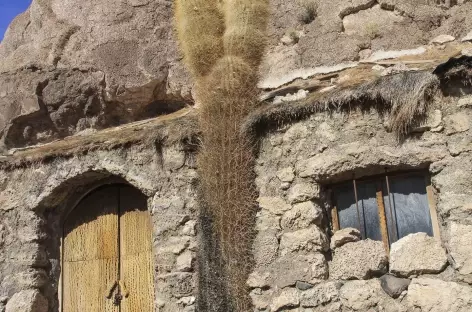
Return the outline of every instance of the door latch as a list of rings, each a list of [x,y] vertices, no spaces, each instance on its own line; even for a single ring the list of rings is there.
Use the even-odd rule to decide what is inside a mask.
[[[110,289],[106,297],[108,299],[112,299],[113,296],[113,304],[116,306],[120,305],[120,303],[123,299],[123,297],[127,298],[129,295],[129,293],[123,281],[119,280],[114,282],[114,283]],[[118,287],[118,291],[113,295],[113,294]]]
[[[116,306],[120,305],[121,300],[122,302],[123,297],[119,291],[114,295],[113,305],[114,304]]]

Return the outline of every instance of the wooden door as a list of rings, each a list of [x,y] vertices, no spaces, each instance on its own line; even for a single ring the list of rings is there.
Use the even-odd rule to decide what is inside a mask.
[[[62,291],[62,312],[119,312],[136,311],[151,312],[153,308],[153,295],[152,230],[149,213],[146,208],[146,198],[137,190],[127,185],[111,185],[100,188],[85,197],[67,218],[64,224],[63,252]],[[124,285],[129,295],[116,304],[113,299],[106,298],[115,283],[120,281]],[[119,290],[123,292],[122,288],[116,287],[114,294]]]
[[[80,202],[68,217],[64,225],[62,288],[62,307],[64,312],[116,312],[120,310],[114,305],[112,301],[106,299],[106,293],[118,277],[119,253],[118,246],[118,199],[117,187],[104,187],[90,194]]]
[[[152,245],[152,230],[150,216],[146,208],[147,206],[146,199],[137,189],[127,186],[120,188],[120,239],[121,243],[120,252],[120,264],[121,278],[130,295],[122,300],[121,312],[150,312],[154,311],[154,293]]]

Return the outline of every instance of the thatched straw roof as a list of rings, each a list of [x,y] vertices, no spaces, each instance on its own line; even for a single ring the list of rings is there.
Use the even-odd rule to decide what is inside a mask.
[[[460,80],[462,84],[472,86],[472,57],[468,56],[462,56],[458,58],[451,58],[446,62],[439,65],[434,69],[433,73],[442,79],[446,83],[453,80]]]
[[[340,77],[344,75],[350,77],[334,85],[329,81],[334,75],[325,75],[318,77],[312,77],[311,81],[298,82],[285,86],[283,90],[292,91],[307,85],[311,93],[303,100],[275,104],[265,101],[250,115],[242,126],[242,131],[259,136],[272,129],[307,118],[312,114],[320,112],[349,111],[356,109],[364,111],[375,109],[386,118],[391,129],[400,138],[406,135],[414,127],[422,123],[427,116],[428,110],[436,99],[448,94],[450,83],[472,85],[472,57],[449,58],[452,52],[439,61],[409,60],[401,60],[419,67],[414,71],[407,71],[385,76],[373,73],[372,64],[361,64],[355,69],[349,69],[334,76]],[[94,150],[109,150],[132,144],[166,145],[192,140],[199,135],[195,108],[186,108],[176,113],[100,131],[87,135],[76,135],[47,144],[9,151],[8,155],[0,157],[0,167],[12,168],[59,157],[68,157]],[[396,60],[385,62],[395,64]],[[272,90],[273,95],[279,90]]]
[[[19,149],[11,150],[7,156],[0,157],[0,168],[9,168],[23,166],[33,163],[46,161],[58,157],[68,157],[83,154],[96,150],[110,150],[125,146],[132,144],[145,144],[151,146],[158,144],[163,145],[169,145],[190,140],[198,133],[194,109],[190,108],[186,108],[177,112],[152,119],[131,123],[123,126],[107,129],[86,135],[79,134],[46,144]]]
[[[251,115],[244,126],[245,131],[251,131],[259,133],[265,129],[279,126],[306,118],[310,115],[320,112],[347,111],[354,109],[368,110],[373,107],[383,114],[388,114],[390,127],[400,136],[406,134],[410,128],[423,120],[426,115],[428,107],[434,97],[439,94],[440,80],[438,76],[426,71],[406,72],[390,76],[381,77],[372,81],[335,89],[324,93],[316,93],[303,100],[292,103],[287,102],[278,104],[264,106]]]
[[[463,56],[458,58],[450,58],[441,63],[437,62],[423,62],[420,70],[407,71],[385,76],[374,75],[372,70],[366,70],[366,66],[347,71],[352,78],[339,84],[314,93],[310,93],[308,97],[302,100],[262,106],[251,115],[243,126],[243,131],[257,135],[270,129],[275,128],[304,119],[313,114],[321,112],[348,111],[359,109],[365,111],[375,108],[381,115],[385,115],[391,131],[395,132],[399,138],[404,137],[412,128],[421,124],[427,116],[428,110],[433,103],[444,95],[448,95],[448,88],[452,82],[464,85],[472,85],[472,57]]]

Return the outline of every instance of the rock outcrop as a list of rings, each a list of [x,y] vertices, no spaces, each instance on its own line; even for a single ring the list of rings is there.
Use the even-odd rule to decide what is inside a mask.
[[[0,47],[0,130],[3,149],[46,142],[76,133],[89,128],[98,129],[164,114],[193,103],[192,86],[187,72],[181,63],[181,57],[173,35],[172,16],[173,1],[121,0],[112,3],[108,0],[90,1],[34,0],[29,9],[17,17],[11,24]],[[261,71],[262,87],[275,88],[298,77],[309,77],[317,73],[355,66],[353,62],[368,58],[377,51],[415,49],[430,42],[431,38],[439,36],[451,36],[467,42],[472,28],[472,3],[468,1],[439,5],[432,1],[392,0],[324,1],[314,0],[292,1],[273,0],[271,21],[269,27],[269,45]]]
[[[179,60],[180,56],[173,37],[172,18],[172,1],[122,0],[115,2],[105,1],[77,1],[35,0],[28,9],[14,20],[8,29],[0,46],[0,126],[6,148],[23,146],[51,140],[73,134],[87,128],[102,128],[154,116],[176,110],[191,102],[190,85],[187,74]]]

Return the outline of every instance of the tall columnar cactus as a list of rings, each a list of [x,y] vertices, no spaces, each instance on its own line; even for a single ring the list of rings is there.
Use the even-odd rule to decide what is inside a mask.
[[[176,0],[175,9],[175,18],[178,37],[182,51],[184,55],[186,65],[198,83],[199,78],[208,75],[211,69],[217,60],[223,56],[223,47],[222,38],[224,31],[224,19],[220,7],[219,0]]]
[[[230,296],[228,305],[232,311],[251,311],[252,309],[246,285],[248,275],[252,269],[252,243],[254,235],[255,215],[257,209],[256,192],[254,185],[254,145],[250,137],[239,130],[244,119],[257,105],[257,90],[258,70],[265,44],[265,31],[268,14],[268,0],[176,0],[176,26],[185,61],[195,80],[197,100],[200,104],[199,121],[203,137],[198,164],[203,202],[211,219],[221,254],[220,269]]]

